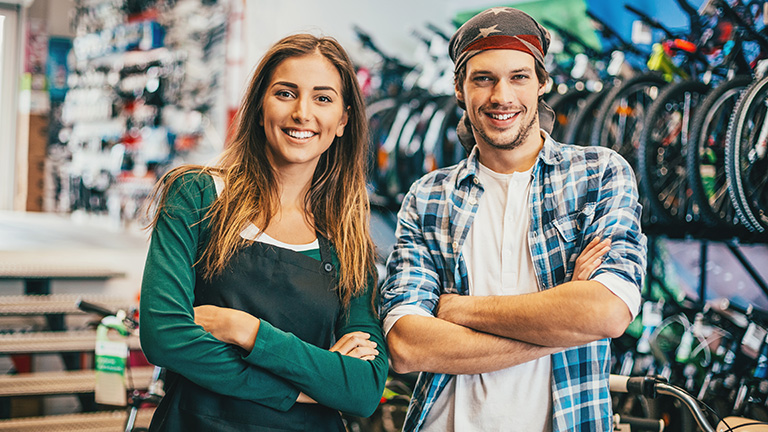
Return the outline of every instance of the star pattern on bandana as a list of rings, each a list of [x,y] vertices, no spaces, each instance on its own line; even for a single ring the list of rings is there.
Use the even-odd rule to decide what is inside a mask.
[[[494,13],[492,14],[497,15],[500,13],[512,13],[505,7],[495,7],[489,9],[485,11],[485,14]]]
[[[499,24],[497,24],[490,27],[484,28],[479,29],[479,38],[484,38],[489,36],[490,34],[495,33],[499,33],[502,31],[497,29],[498,25]]]

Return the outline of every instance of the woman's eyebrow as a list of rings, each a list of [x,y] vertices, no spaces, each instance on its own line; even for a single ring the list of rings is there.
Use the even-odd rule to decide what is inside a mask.
[[[294,89],[298,89],[298,85],[294,83],[285,81],[280,81],[273,83],[272,87],[276,86],[281,86],[288,87]],[[337,94],[339,93],[334,87],[330,86],[316,86],[312,89],[315,91],[331,91]]]

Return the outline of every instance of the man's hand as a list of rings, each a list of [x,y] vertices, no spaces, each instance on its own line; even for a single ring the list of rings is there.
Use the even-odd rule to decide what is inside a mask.
[[[572,280],[587,280],[594,270],[598,268],[602,261],[603,255],[609,251],[611,242],[609,238],[600,241],[596,236],[585,248],[576,260],[575,265],[574,272]],[[467,297],[456,294],[443,294],[440,297],[435,317],[451,322],[462,325],[466,322],[460,317],[462,313],[466,312]]]
[[[572,280],[588,280],[593,271],[598,268],[602,261],[602,256],[610,250],[611,242],[610,238],[607,238],[600,241],[598,237],[594,237],[587,245],[576,260]]]

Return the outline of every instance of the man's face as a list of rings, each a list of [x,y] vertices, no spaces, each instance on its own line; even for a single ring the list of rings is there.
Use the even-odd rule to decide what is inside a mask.
[[[503,150],[511,150],[529,142],[537,146],[540,141],[537,107],[538,97],[544,93],[544,86],[539,84],[535,72],[535,60],[531,55],[521,51],[500,49],[484,51],[469,59],[466,65],[466,77],[463,83],[458,83],[456,87],[457,98],[465,103],[468,117],[473,127],[475,138],[481,150],[484,145]]]

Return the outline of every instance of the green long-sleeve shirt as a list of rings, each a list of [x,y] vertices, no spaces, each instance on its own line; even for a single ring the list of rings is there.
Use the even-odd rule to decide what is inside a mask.
[[[206,174],[188,173],[170,185],[166,204],[153,231],[142,282],[140,308],[140,330],[142,349],[150,362],[178,373],[199,385],[221,394],[253,401],[284,412],[292,407],[300,391],[326,406],[355,415],[366,417],[373,413],[380,400],[388,372],[388,362],[382,330],[371,305],[376,288],[373,281],[362,294],[352,300],[346,318],[336,326],[336,338],[355,331],[367,332],[380,353],[373,361],[364,361],[314,346],[262,320],[253,350],[244,357],[238,348],[218,340],[194,322],[193,306],[196,270],[195,266],[208,236],[208,223],[202,219],[217,196],[212,178]]]

